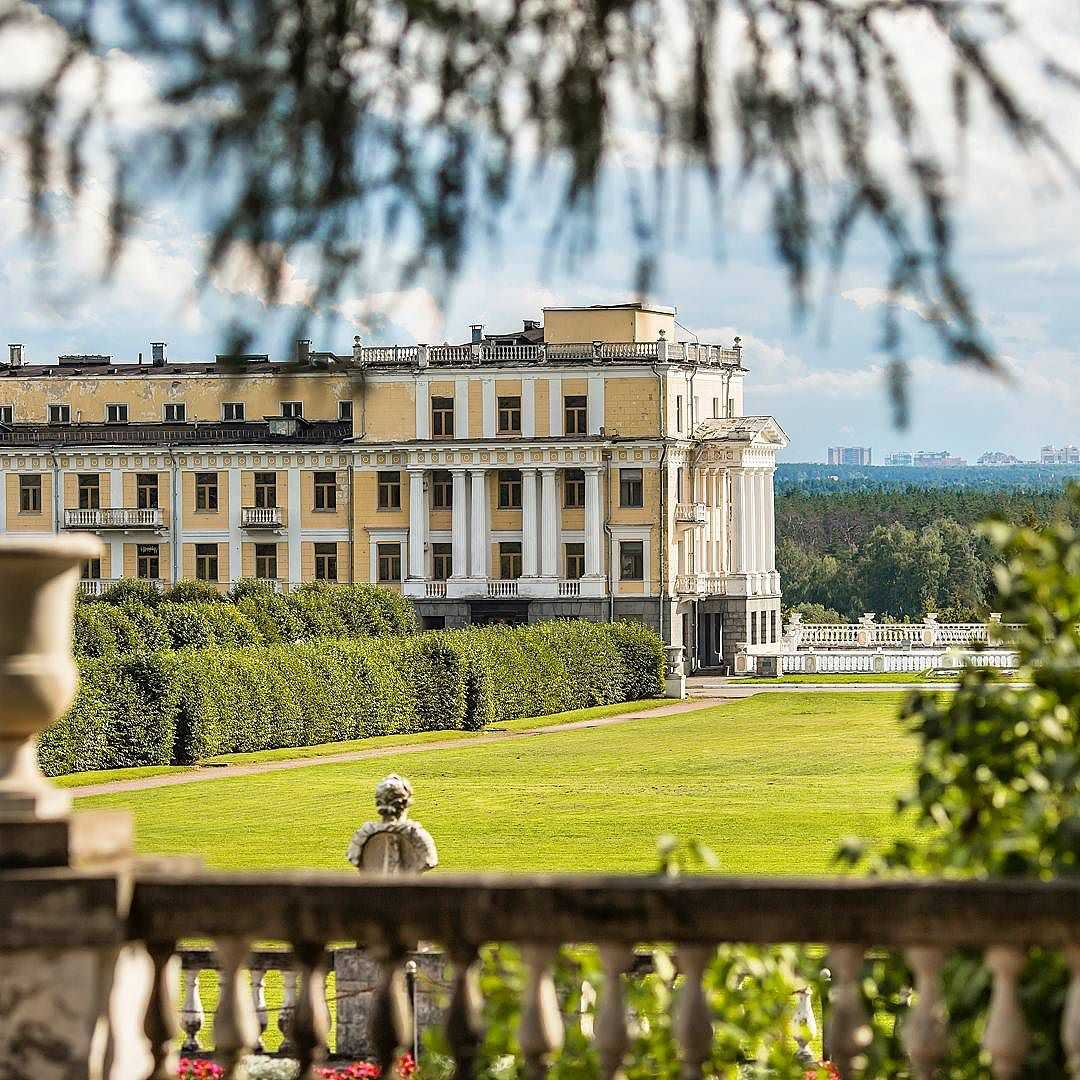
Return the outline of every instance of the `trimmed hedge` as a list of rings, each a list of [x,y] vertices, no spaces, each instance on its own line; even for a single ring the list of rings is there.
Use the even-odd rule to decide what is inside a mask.
[[[653,696],[663,693],[663,650],[659,637],[640,624],[564,621],[517,628],[497,627],[259,645],[188,648],[143,656],[114,654],[81,662],[82,685],[71,711],[39,739],[39,758],[47,774],[138,765],[190,763],[219,754],[308,745],[387,734],[456,729],[476,730],[488,723]],[[177,608],[214,606],[252,623],[232,605],[173,605]]]

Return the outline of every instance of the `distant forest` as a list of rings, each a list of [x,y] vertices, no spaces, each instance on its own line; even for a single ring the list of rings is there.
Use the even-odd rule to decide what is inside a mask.
[[[785,606],[801,610],[807,621],[851,620],[870,610],[885,619],[921,619],[927,611],[936,611],[944,622],[980,619],[995,608],[992,548],[976,529],[977,523],[993,518],[1030,526],[1065,520],[1080,528],[1080,503],[1065,493],[1063,471],[1057,471],[1053,484],[1036,478],[1026,486],[1005,475],[1015,469],[916,470],[883,468],[882,473],[990,473],[998,476],[998,485],[941,486],[872,481],[863,470],[786,465],[778,469],[776,506],[777,564],[781,574]],[[857,477],[829,481],[816,473],[858,472]],[[794,470],[816,470],[799,479]]]

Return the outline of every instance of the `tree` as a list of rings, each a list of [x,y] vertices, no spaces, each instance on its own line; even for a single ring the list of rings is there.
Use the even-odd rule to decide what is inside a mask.
[[[724,194],[725,167],[734,161],[736,184],[757,184],[769,197],[773,241],[800,309],[806,302],[813,268],[836,272],[854,228],[868,225],[883,237],[890,291],[921,308],[949,357],[990,368],[995,362],[954,265],[947,168],[931,131],[943,110],[921,108],[898,51],[898,36],[913,32],[946,50],[952,67],[950,114],[958,138],[968,126],[972,99],[979,98],[1018,151],[1042,150],[1071,168],[1068,155],[1014,88],[1015,63],[1001,64],[992,46],[1003,37],[1021,38],[1020,4],[999,0],[610,0],[567,5],[553,1],[474,5],[448,0],[42,0],[14,0],[0,16],[0,36],[53,27],[62,37],[56,50],[39,49],[43,73],[4,95],[21,120],[37,225],[46,231],[48,197],[59,186],[77,196],[86,182],[95,145],[109,157],[112,256],[121,250],[135,216],[163,187],[195,189],[213,215],[208,274],[237,254],[259,267],[268,300],[279,296],[289,256],[303,252],[318,266],[315,301],[323,305],[393,267],[404,280],[427,270],[452,279],[476,230],[492,228],[523,173],[563,187],[551,239],[571,257],[590,247],[605,166],[620,133],[643,133],[654,149],[654,170],[625,179],[638,249],[637,285],[650,283],[684,189],[669,183],[676,166],[702,178],[714,200]],[[151,72],[150,100],[134,121],[110,84],[118,55],[135,58]],[[884,346],[899,357],[900,331],[893,306],[885,306]],[[1031,66],[1069,82],[1077,78],[1057,59],[1033,54]],[[893,367],[893,388],[902,393],[903,370]]]
[[[892,617],[910,616],[936,609],[938,596],[948,569],[948,562],[940,533],[932,526],[917,532],[900,524],[876,527],[859,554],[855,578],[862,583],[868,609]]]

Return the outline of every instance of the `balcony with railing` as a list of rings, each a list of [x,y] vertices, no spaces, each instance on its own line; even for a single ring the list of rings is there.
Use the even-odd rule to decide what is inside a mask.
[[[241,512],[241,527],[249,529],[273,529],[278,530],[283,528],[283,510],[279,507],[242,507]]]
[[[727,595],[727,576],[722,574],[702,574],[681,574],[676,577],[675,587],[677,593],[696,595]]]
[[[697,526],[706,524],[708,516],[708,506],[703,502],[686,502],[676,504],[674,516],[676,524],[693,525]]]
[[[159,508],[138,509],[132,508],[107,508],[103,509],[68,509],[64,511],[64,528],[76,530],[110,530],[114,529],[138,531],[161,531],[164,527],[163,511]]]

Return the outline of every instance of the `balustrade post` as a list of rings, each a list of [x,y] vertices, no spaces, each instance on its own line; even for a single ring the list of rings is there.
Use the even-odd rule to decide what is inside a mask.
[[[298,1080],[314,1080],[316,1068],[325,1060],[327,1051],[326,1040],[329,1029],[329,1019],[325,995],[326,962],[324,942],[300,941],[292,943],[297,966],[297,997],[289,1025],[292,1051],[299,1064]]]
[[[903,1027],[903,1042],[917,1080],[932,1080],[947,1051],[947,1026],[945,1008],[940,982],[940,972],[944,962],[944,952],[939,947],[921,946],[908,949],[906,957],[915,977],[915,1003]]]
[[[526,980],[519,1024],[519,1040],[525,1061],[525,1074],[528,1080],[543,1080],[547,1075],[550,1056],[562,1048],[564,1037],[563,1022],[557,999],[552,970],[558,955],[558,946],[527,943],[520,948],[526,971]]]
[[[1029,1044],[1029,1037],[1019,998],[1018,983],[1026,958],[1025,950],[1018,946],[1001,945],[986,949],[985,962],[992,975],[992,989],[990,1007],[982,1042],[991,1059],[991,1070],[995,1080],[1009,1080],[1020,1075]]]
[[[293,969],[282,970],[283,997],[281,1007],[278,1012],[277,1023],[277,1028],[281,1036],[279,1051],[283,1056],[291,1056],[293,1050],[292,1041],[292,1029],[296,1000],[297,976]]]
[[[468,943],[452,943],[448,950],[454,969],[451,997],[445,1020],[446,1036],[454,1061],[454,1080],[470,1080],[475,1074],[476,1058],[482,1039],[482,1001],[476,964],[478,952],[476,947]]]
[[[219,964],[219,1000],[215,1015],[214,1038],[214,1057],[224,1068],[226,1079],[241,1078],[241,1062],[246,1053],[250,1051],[258,1040],[259,1030],[251,993],[244,988],[242,971],[249,956],[249,944],[244,938],[226,937],[217,942],[217,953]]]
[[[193,968],[188,972],[181,1015],[181,1027],[185,1034],[185,1039],[181,1048],[183,1053],[188,1054],[199,1052],[198,1034],[204,1025],[205,1013],[200,994],[199,982],[202,968]]]
[[[616,943],[604,943],[599,945],[599,954],[604,977],[604,984],[597,1012],[595,1031],[595,1039],[600,1056],[602,1080],[615,1080],[623,1076],[622,1064],[630,1045],[622,978],[633,962],[633,951],[631,947]]]
[[[175,1042],[180,1032],[177,1016],[176,985],[179,971],[179,959],[175,954],[175,940],[146,942],[146,946],[153,968],[151,988],[144,1024],[144,1033],[149,1041],[152,1060],[151,1080],[175,1080],[179,1068]]]
[[[253,1053],[260,1054],[265,1053],[264,1036],[268,1026],[268,1013],[266,1002],[264,984],[266,971],[261,968],[257,970],[253,968],[249,971],[251,983],[251,998],[258,1028],[258,1033],[253,1046]]]
[[[1066,1057],[1067,1067],[1073,1080],[1080,1080],[1080,945],[1071,945],[1064,948],[1065,957],[1070,973],[1070,980],[1063,1013],[1061,1038]]]
[[[713,1031],[711,1012],[704,990],[703,980],[706,968],[714,953],[714,946],[688,945],[677,948],[676,962],[683,979],[683,986],[676,1005],[675,1032],[680,1051],[683,1080],[699,1080],[703,1075],[704,1065],[712,1055]]]
[[[380,978],[374,996],[371,1014],[369,1039],[383,1075],[388,1076],[393,1066],[398,1050],[411,1044],[411,1009],[406,990],[402,963],[406,950],[397,942],[371,950],[380,965]]]
[[[845,944],[832,946],[829,956],[829,966],[832,972],[832,988],[830,994],[829,1026],[826,1031],[829,1058],[838,1069],[843,1080],[850,1080],[860,1074],[865,1064],[864,1052],[871,1042],[872,1034],[862,996],[860,981],[864,952],[862,946]]]

